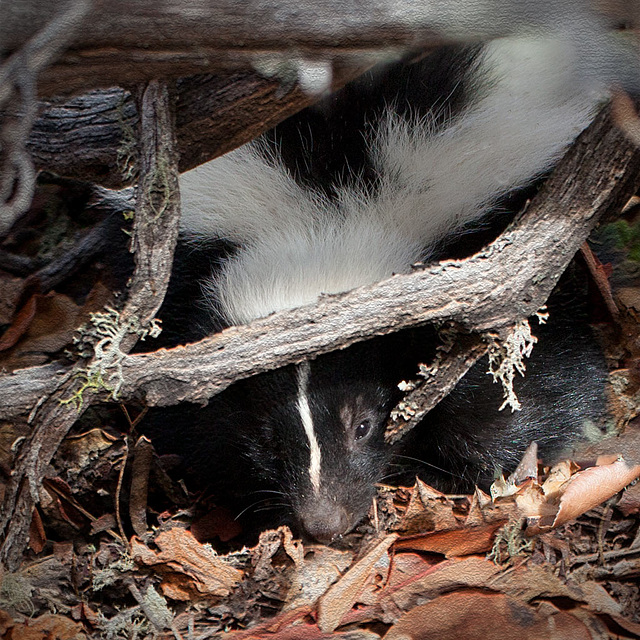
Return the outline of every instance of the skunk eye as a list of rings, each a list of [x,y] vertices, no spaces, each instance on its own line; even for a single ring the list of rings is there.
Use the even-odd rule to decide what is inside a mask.
[[[367,436],[371,429],[371,422],[369,419],[365,419],[356,427],[355,432],[355,440],[359,440]]]

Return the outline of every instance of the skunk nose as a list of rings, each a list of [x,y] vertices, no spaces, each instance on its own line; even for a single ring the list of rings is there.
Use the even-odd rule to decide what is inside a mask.
[[[316,501],[313,505],[309,505],[311,508],[303,513],[301,517],[303,528],[308,534],[320,543],[327,544],[337,537],[347,532],[350,528],[350,519],[346,510],[332,501]]]

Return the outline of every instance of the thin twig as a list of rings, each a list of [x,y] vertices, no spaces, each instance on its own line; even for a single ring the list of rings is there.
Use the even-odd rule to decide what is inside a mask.
[[[24,213],[30,205],[35,185],[35,169],[26,148],[27,140],[37,113],[37,76],[47,66],[52,63],[70,42],[92,5],[91,0],[72,0],[63,11],[55,15],[53,19],[0,67],[0,111],[3,115],[3,121],[0,127],[0,147],[2,151],[0,178],[0,235],[6,233],[18,217]]]
[[[438,353],[435,361],[426,369],[427,373],[422,379],[413,381],[414,387],[393,410],[385,434],[385,440],[389,443],[395,443],[402,438],[425,417],[427,413],[443,399],[486,351],[487,347],[478,334],[471,334],[465,335],[457,333],[447,349]]]
[[[120,500],[123,483],[124,475],[129,455],[129,447],[127,438],[124,438],[124,445],[125,449],[122,457],[115,494],[115,514],[118,527],[123,543],[129,546],[127,537],[124,531],[121,514],[120,504]]]
[[[56,497],[63,501],[67,502],[76,510],[92,523],[98,522],[98,518],[96,517],[79,504],[76,499],[69,495],[64,493],[52,482],[47,479],[44,479],[43,486],[52,497]],[[126,538],[122,536],[122,532],[119,534],[109,528],[104,529],[104,531],[117,541],[125,545],[126,543]]]

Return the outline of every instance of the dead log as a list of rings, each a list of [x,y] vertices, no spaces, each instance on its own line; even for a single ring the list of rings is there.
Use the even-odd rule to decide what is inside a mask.
[[[297,0],[221,0],[208,3],[179,0],[112,0],[105,2],[93,0],[89,14],[74,37],[72,46],[40,77],[39,90],[41,96],[80,93],[99,87],[128,86],[156,77],[176,77],[227,70],[250,69],[259,59],[283,53],[288,59],[355,60],[380,55],[381,48],[385,51],[419,48],[454,40],[485,40],[524,31],[554,28],[559,24],[590,24],[583,16],[598,12],[633,24],[639,13],[633,4],[612,0],[532,3],[489,0],[480,3],[457,0],[327,0],[320,2]],[[0,4],[0,56],[4,57],[17,50],[59,12],[78,0],[63,3],[46,0],[23,0]]]
[[[108,89],[101,89],[68,99],[43,100],[26,145],[36,168],[114,188],[120,188],[134,181],[137,137],[139,119],[132,94],[123,88],[115,87]],[[251,140],[289,116],[312,103],[317,98],[296,85],[284,90],[280,79],[269,79],[249,70],[183,78],[176,81],[176,128],[179,168],[183,172],[229,151]],[[364,72],[366,66],[335,67],[331,86],[334,91]]]

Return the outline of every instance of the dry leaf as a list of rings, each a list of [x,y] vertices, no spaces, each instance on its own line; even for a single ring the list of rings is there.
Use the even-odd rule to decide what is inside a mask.
[[[353,553],[349,551],[342,551],[319,545],[313,548],[307,548],[307,554],[302,564],[295,569],[292,576],[290,589],[286,597],[284,611],[300,607],[313,605],[342,574],[349,566],[353,559]]]
[[[459,527],[459,520],[454,513],[455,504],[444,494],[434,489],[417,478],[416,483],[410,491],[409,505],[396,528],[404,534],[420,533],[450,529]]]
[[[251,563],[254,568],[252,578],[257,581],[263,581],[271,578],[274,572],[271,560],[281,548],[287,548],[286,540],[292,540],[292,535],[290,529],[286,526],[282,526],[275,530],[269,530],[261,532],[258,544],[251,551],[252,558]],[[300,553],[293,551],[294,562],[304,555],[303,549]]]
[[[37,554],[38,554],[43,550],[46,543],[46,535],[40,514],[37,509],[33,509],[32,514],[32,518],[29,529],[29,548]]]
[[[15,623],[10,627],[8,632],[3,636],[5,640],[83,640],[87,638],[83,625],[73,621],[65,616],[50,614],[45,614],[37,618],[20,623]]]
[[[513,503],[500,501],[495,503],[492,501],[491,497],[477,487],[473,495],[472,494],[468,513],[464,523],[464,527],[471,527],[482,526],[489,523],[498,522],[506,522],[513,516],[514,508]]]
[[[99,456],[104,451],[110,448],[115,443],[119,440],[102,429],[96,428],[80,434],[67,436],[61,446],[59,455],[64,459],[66,466],[71,466],[80,470],[92,464]]]
[[[627,631],[631,634],[631,637],[640,638],[640,623],[635,622],[623,617],[619,615],[610,615],[611,619],[618,625],[623,629]],[[617,636],[621,638],[623,636]]]
[[[159,533],[154,541],[161,551],[156,552],[146,546],[134,537],[131,542],[131,555],[137,563],[160,568],[160,564],[168,572],[161,586],[167,596],[182,600],[185,593],[191,592],[201,596],[211,595],[218,596],[227,596],[243,577],[243,572],[230,566],[209,547],[198,542],[188,530],[177,527]]]
[[[542,599],[562,599],[575,602],[576,604],[587,603],[591,604],[594,611],[604,611],[608,613],[615,613],[619,610],[615,602],[605,591],[596,589],[597,583],[582,582],[578,584],[572,581],[567,582],[554,574],[551,568],[528,563],[517,566],[506,572],[498,572],[487,582],[486,587],[520,599],[525,602],[538,601]]]
[[[487,495],[478,490],[472,497],[463,499],[459,497],[455,500],[430,487],[418,479],[410,492],[409,504],[396,529],[402,533],[402,538],[396,545],[396,549],[409,549],[442,554],[451,557],[484,552],[491,548],[495,532],[509,520],[510,515],[514,510],[514,505],[495,505]]]
[[[60,351],[71,343],[75,330],[88,320],[90,312],[100,309],[111,299],[111,293],[99,282],[87,297],[84,306],[79,306],[68,296],[55,293],[44,295],[37,294],[31,297],[15,317],[11,326],[5,331],[0,342],[0,348],[4,350],[0,357],[0,365],[9,370],[13,370],[41,364],[50,360],[50,356]]]
[[[538,474],[538,447],[535,441],[529,444],[515,470],[510,475],[507,480],[507,483],[516,485],[520,485],[529,479],[536,479]]]
[[[16,313],[16,308],[23,290],[24,278],[15,277],[0,271],[0,325],[7,325],[11,323]]]
[[[625,517],[632,515],[640,514],[640,483],[637,483],[632,486],[629,486],[623,493],[621,498],[617,504],[617,507]]]
[[[543,492],[548,498],[553,499],[557,496],[561,495],[568,482],[576,472],[580,470],[580,467],[570,460],[563,460],[552,467],[542,485]]]
[[[557,512],[557,500],[551,498],[545,494],[544,489],[536,482],[531,481],[520,488],[519,492],[513,498],[521,515],[529,519],[542,520],[547,521],[551,523]]]
[[[398,550],[404,549],[442,554],[448,557],[455,557],[481,553],[488,551],[492,548],[496,531],[505,524],[505,520],[472,527],[467,526],[448,531],[440,531],[417,536],[413,536],[400,539],[395,545]]]
[[[318,604],[318,625],[323,632],[332,632],[338,627],[344,615],[352,608],[375,566],[387,553],[389,548],[397,538],[396,533],[384,537],[376,546],[352,567],[348,570],[346,574],[321,597]]]
[[[413,575],[407,574],[407,568],[400,565],[400,558],[396,557],[392,566],[387,586],[381,594],[381,604],[385,609],[391,606],[406,612],[418,603],[437,596],[442,593],[466,587],[477,588],[484,588],[494,576],[500,573],[501,569],[492,562],[477,556],[470,556],[465,558],[448,560],[443,561],[434,566],[424,566],[414,565],[418,571]],[[396,566],[402,567],[402,581],[396,579]]]
[[[559,500],[557,514],[552,522],[541,521],[528,527],[526,531],[527,535],[533,535],[564,524],[575,518],[605,501],[628,485],[640,475],[640,465],[629,465],[621,458],[612,464],[591,467],[578,472],[567,483],[563,493]]]
[[[487,594],[470,591],[462,591],[441,596],[410,611],[384,636],[384,640],[424,640],[431,638],[442,640],[503,640],[512,638],[522,640],[594,640],[588,629],[584,624],[568,613],[556,609],[553,615],[544,614],[516,599],[502,594]]]
[[[0,351],[4,351],[14,346],[17,342],[26,332],[30,326],[36,313],[37,305],[37,296],[32,296],[22,307],[13,319],[12,323],[5,331],[0,339]]]
[[[320,631],[317,625],[296,619],[295,624],[290,623],[286,626],[280,624],[274,629],[265,624],[260,625],[249,630],[232,632],[224,634],[224,640],[341,640],[380,640],[380,635],[371,631],[356,629],[343,632],[331,632],[327,633]]]
[[[502,475],[493,482],[490,488],[491,497],[495,500],[499,498],[507,498],[519,492],[523,484],[532,480],[537,480],[538,454],[537,442],[532,442],[525,451],[516,469],[505,479]]]

